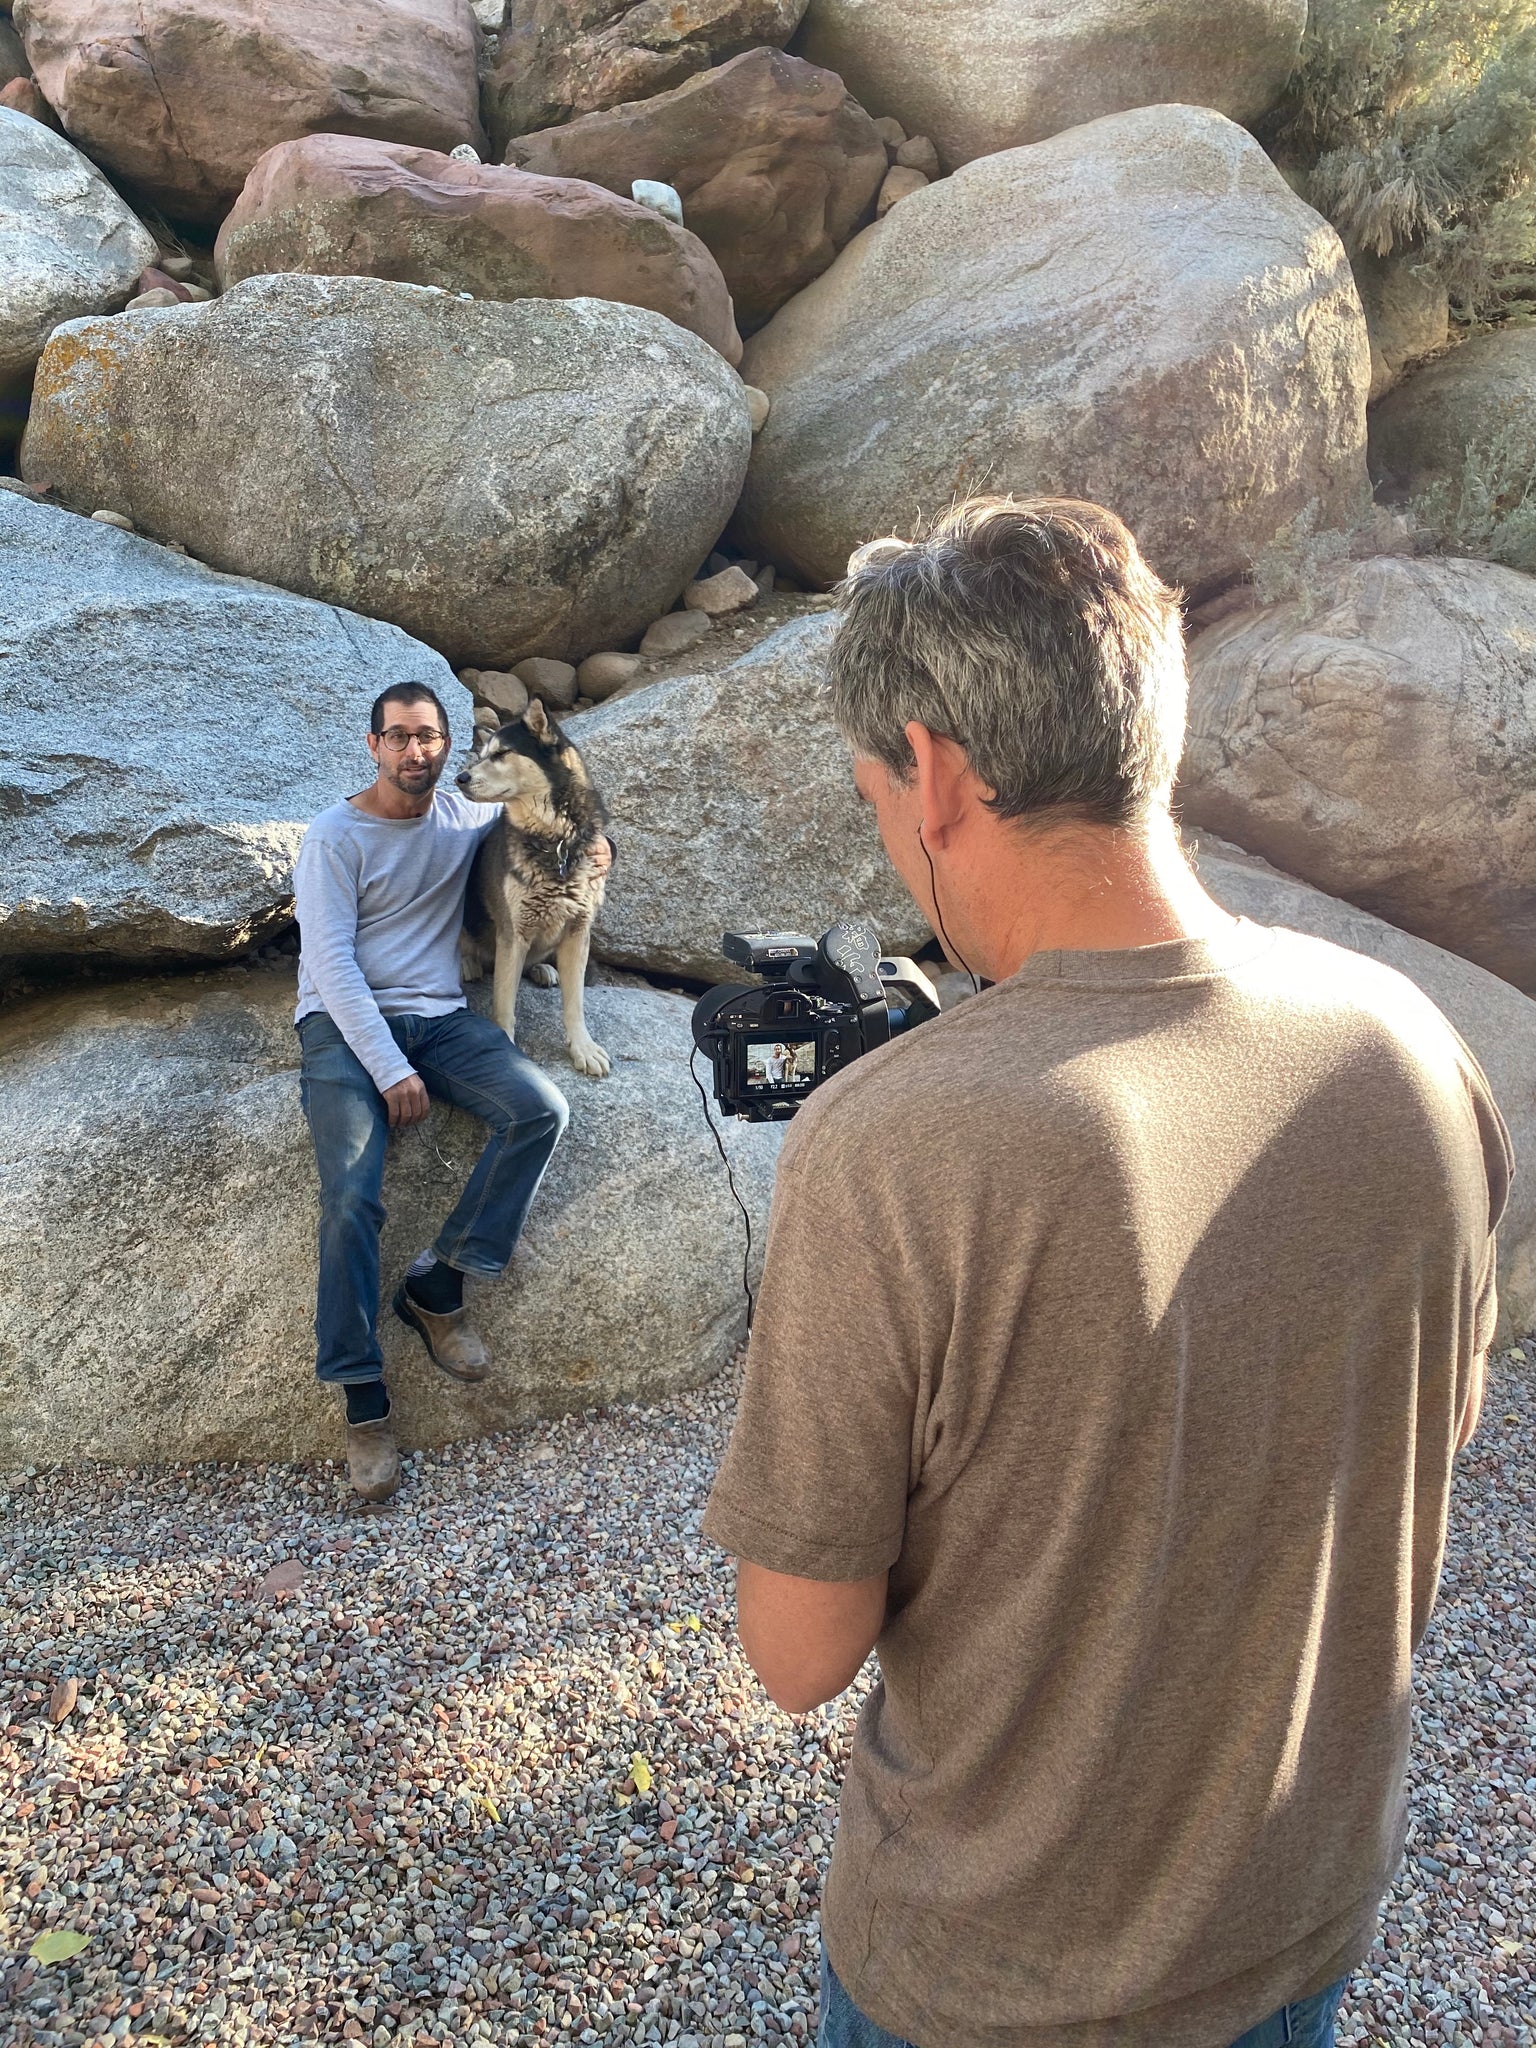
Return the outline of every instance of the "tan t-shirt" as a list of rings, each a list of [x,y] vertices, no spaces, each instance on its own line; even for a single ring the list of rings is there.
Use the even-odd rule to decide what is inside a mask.
[[[1429,1000],[1394,971],[1318,940],[1243,923],[1219,941],[1032,957],[1016,976],[856,1064],[801,1109],[784,1147],[741,1411],[703,1526],[726,1549],[778,1572],[843,1581],[891,1571],[879,1667],[849,1764],[822,1919],[833,1964],[857,2005],[883,2027],[928,2048],[1216,2048],[1284,2004],[1323,1988],[1362,1957],[1403,1842],[1411,1651],[1429,1616],[1441,1560],[1452,1454],[1496,1316],[1492,1238],[1512,1170],[1506,1134],[1475,1061]]]

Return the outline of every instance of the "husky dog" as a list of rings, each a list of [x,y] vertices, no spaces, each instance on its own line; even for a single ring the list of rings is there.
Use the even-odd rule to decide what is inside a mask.
[[[593,921],[602,903],[611,848],[604,832],[606,813],[578,752],[536,699],[521,717],[499,728],[477,727],[469,766],[456,777],[458,788],[474,802],[502,804],[503,816],[478,849],[467,885],[462,960],[466,979],[478,979],[494,962],[493,1007],[496,1023],[515,1040],[515,1002],[523,971],[553,958],[561,987],[564,1031],[570,1058],[578,1071],[598,1078],[609,1073],[610,1057],[587,1033],[584,1016],[584,983]]]

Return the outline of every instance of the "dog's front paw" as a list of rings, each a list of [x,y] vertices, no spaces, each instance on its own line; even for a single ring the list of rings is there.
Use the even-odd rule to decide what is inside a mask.
[[[586,1034],[569,1041],[568,1050],[573,1065],[577,1071],[595,1078],[600,1078],[609,1074],[611,1062],[608,1053]]]
[[[548,963],[535,963],[525,969],[524,978],[533,986],[546,989],[556,986],[557,976],[554,967]]]

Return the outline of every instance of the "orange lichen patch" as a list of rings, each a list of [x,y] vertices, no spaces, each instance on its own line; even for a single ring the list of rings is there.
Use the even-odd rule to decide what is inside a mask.
[[[36,375],[35,396],[51,396],[81,372],[107,377],[122,367],[122,351],[111,321],[100,320],[70,324],[51,338],[43,352]]]

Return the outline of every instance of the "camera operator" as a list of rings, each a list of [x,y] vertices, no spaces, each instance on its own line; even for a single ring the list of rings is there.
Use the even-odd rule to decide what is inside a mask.
[[[1340,948],[1227,916],[1194,878],[1169,811],[1187,696],[1177,605],[1112,513],[1071,501],[964,504],[919,543],[878,542],[851,563],[830,671],[834,709],[891,860],[955,961],[996,985],[837,1073],[800,1108],[784,1147],[742,1404],[704,1526],[737,1560],[740,1640],[774,1700],[798,1714],[840,1694],[877,1646],[881,1673],[858,1721],[824,1899],[823,2048],[1213,2048],[1330,2043],[1347,1973],[1363,1958],[1404,1841],[1411,1652],[1429,1619],[1442,1551],[1453,1452],[1474,1430],[1495,1314],[1493,1235],[1512,1170],[1505,1131],[1476,1062],[1425,996],[1393,971]]]

